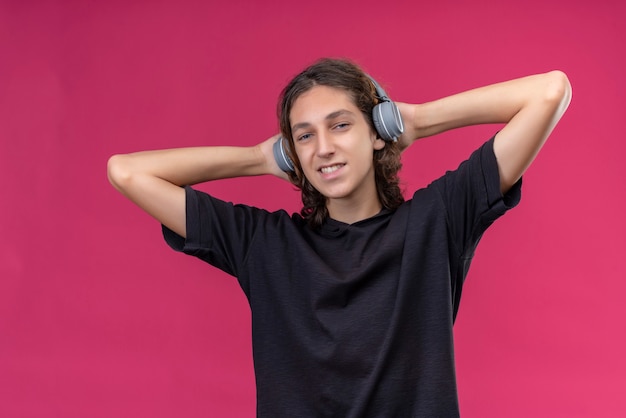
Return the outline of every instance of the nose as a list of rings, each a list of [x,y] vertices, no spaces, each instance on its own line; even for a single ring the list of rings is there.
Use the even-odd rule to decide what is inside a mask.
[[[335,151],[334,142],[332,136],[325,132],[318,133],[317,143],[317,147],[316,151],[318,156],[322,158],[327,158],[333,155]]]

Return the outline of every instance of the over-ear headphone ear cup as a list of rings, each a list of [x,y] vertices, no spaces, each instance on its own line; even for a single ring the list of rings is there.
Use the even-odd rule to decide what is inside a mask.
[[[386,141],[397,141],[398,137],[403,133],[404,129],[402,118],[398,107],[392,101],[385,101],[376,105],[373,110],[373,114],[372,114],[375,127],[377,132],[382,139]]]
[[[273,151],[274,157],[280,169],[287,173],[293,172],[295,171],[293,162],[292,162],[287,153],[283,141],[282,135],[273,145]]]

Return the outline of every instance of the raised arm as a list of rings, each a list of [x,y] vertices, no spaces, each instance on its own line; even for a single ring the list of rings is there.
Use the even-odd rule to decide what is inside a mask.
[[[275,136],[254,147],[202,147],[147,151],[113,156],[109,159],[107,170],[110,182],[119,191],[154,218],[181,236],[186,237],[185,191],[180,186],[233,177],[273,174],[286,180],[286,175],[279,169],[274,160],[272,152],[272,145],[278,136]]]
[[[464,126],[491,123],[502,123],[506,124],[496,136],[494,144],[494,150],[498,163],[502,192],[506,192],[518,181],[534,159],[558,121],[565,111],[571,99],[571,87],[566,75],[560,71],[552,71],[547,73],[535,75],[482,87],[431,102],[417,105],[398,104],[406,124],[405,133],[401,139],[403,145],[408,146],[414,140]]]

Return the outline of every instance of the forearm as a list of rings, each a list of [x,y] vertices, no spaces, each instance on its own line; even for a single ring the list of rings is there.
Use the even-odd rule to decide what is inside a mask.
[[[474,89],[427,103],[413,105],[405,110],[408,115],[408,130],[413,140],[438,134],[453,129],[472,125],[498,123],[508,123],[524,108],[536,105],[541,107],[541,103],[551,99],[551,93],[559,87],[554,85],[559,72],[550,72],[521,78]]]
[[[138,175],[155,177],[178,186],[195,184],[218,179],[265,174],[265,158],[257,147],[205,147],[185,148],[138,152],[129,154],[113,156],[109,162],[109,176],[114,186],[121,186],[115,182],[122,183],[125,178]]]

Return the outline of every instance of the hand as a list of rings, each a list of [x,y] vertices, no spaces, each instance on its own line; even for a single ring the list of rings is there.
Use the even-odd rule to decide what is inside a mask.
[[[403,151],[411,145],[418,137],[418,132],[415,125],[416,111],[417,107],[418,106],[400,102],[395,102],[401,114],[404,126],[404,131],[402,135],[398,138],[398,143],[401,150]]]
[[[280,134],[277,134],[264,141],[257,145],[257,147],[264,157],[266,162],[265,164],[266,168],[266,174],[274,175],[282,179],[289,181],[288,174],[282,171],[279,167],[274,157],[273,150],[273,146],[280,136]]]

